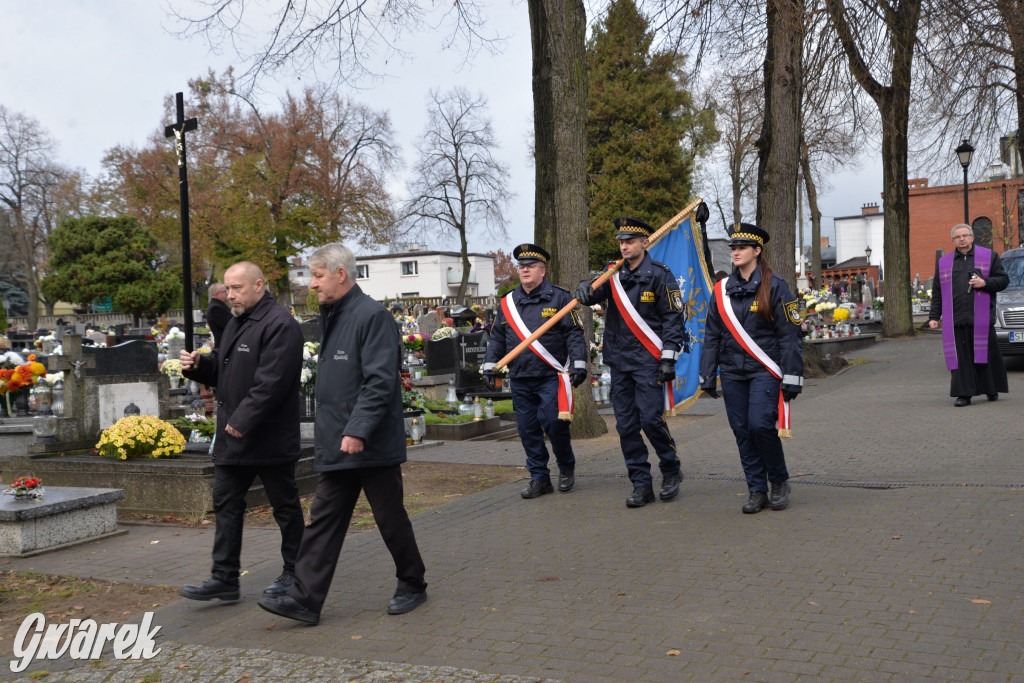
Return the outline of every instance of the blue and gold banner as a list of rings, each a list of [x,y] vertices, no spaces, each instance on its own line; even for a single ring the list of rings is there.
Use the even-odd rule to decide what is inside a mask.
[[[684,410],[695,403],[700,393],[699,378],[700,355],[703,345],[706,319],[713,291],[713,280],[704,257],[704,246],[700,230],[691,214],[674,229],[668,232],[649,249],[652,259],[666,264],[672,271],[678,283],[685,317],[685,327],[690,339],[690,353],[681,353],[676,365],[675,396],[675,412]]]

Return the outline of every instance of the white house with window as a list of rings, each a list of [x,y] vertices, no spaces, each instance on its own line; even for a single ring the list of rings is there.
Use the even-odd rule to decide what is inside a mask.
[[[418,245],[409,245],[405,251],[390,254],[357,256],[356,282],[364,292],[376,300],[397,299],[408,297],[430,297],[453,298],[457,295],[462,276],[463,265],[460,253],[451,251],[430,251]],[[494,281],[494,260],[492,256],[480,253],[469,253],[470,271],[466,296],[492,296],[496,293]]]

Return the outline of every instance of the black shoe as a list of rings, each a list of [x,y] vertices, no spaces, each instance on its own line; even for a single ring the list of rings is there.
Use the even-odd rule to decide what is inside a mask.
[[[568,492],[573,488],[575,480],[574,473],[575,472],[570,471],[566,472],[562,472],[559,477],[558,486],[558,490],[561,492]]]
[[[772,483],[769,502],[769,507],[773,510],[777,511],[785,509],[789,505],[790,485],[788,480],[778,483]]]
[[[954,403],[955,407],[962,407],[967,406],[971,404],[971,397],[962,396],[958,396]]]
[[[554,489],[550,481],[543,482],[538,480],[531,480],[529,486],[521,491],[522,498],[526,499],[530,499],[538,497],[542,495],[552,493]]]
[[[387,612],[390,615],[398,615],[408,613],[423,603],[427,600],[427,595],[425,591],[419,592],[412,592],[397,590],[388,605]]]
[[[318,624],[320,620],[320,613],[304,607],[288,594],[276,595],[269,595],[265,594],[257,600],[257,604],[263,609],[273,614],[308,624]]]
[[[668,501],[673,499],[678,494],[681,481],[682,481],[682,475],[678,473],[671,475],[664,475],[663,481],[659,496],[662,501]]]
[[[997,401],[999,397],[997,392],[996,394],[988,394],[987,396],[987,400],[991,402],[992,401]]]
[[[290,587],[294,584],[295,578],[292,574],[286,573],[282,573],[275,581],[264,589],[263,594],[266,595],[282,595],[286,593]]]
[[[742,508],[742,512],[746,514],[754,514],[759,512],[768,505],[768,496],[765,492],[757,491],[751,491],[748,499]]]
[[[189,599],[204,601],[208,600],[217,599],[225,601],[236,601],[240,599],[240,593],[238,584],[231,584],[214,578],[210,578],[200,585],[188,585],[182,586],[179,590],[179,595]]]
[[[626,503],[627,507],[634,508],[640,508],[647,504],[655,501],[655,496],[652,487],[637,486],[627,498]]]

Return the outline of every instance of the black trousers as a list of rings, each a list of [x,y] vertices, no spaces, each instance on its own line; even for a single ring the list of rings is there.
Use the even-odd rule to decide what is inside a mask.
[[[237,586],[240,572],[240,557],[246,500],[246,494],[257,476],[260,478],[273,509],[273,514],[282,534],[281,550],[284,572],[293,573],[303,533],[304,523],[295,476],[295,463],[274,465],[250,466],[229,465],[215,466],[215,480],[213,494],[216,524],[213,552],[212,577]]]
[[[397,589],[410,592],[421,592],[426,590],[425,569],[407,512],[404,507],[401,465],[385,467],[338,470],[321,473],[311,511],[311,521],[304,534],[296,568],[296,582],[288,593],[305,607],[319,612],[325,602],[337,565],[345,536],[360,492],[364,491],[379,530],[396,566]]]

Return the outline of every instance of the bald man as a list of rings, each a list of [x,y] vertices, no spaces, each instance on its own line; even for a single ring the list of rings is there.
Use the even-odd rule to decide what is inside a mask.
[[[295,564],[304,525],[295,478],[295,465],[300,456],[299,400],[303,337],[297,321],[265,289],[265,278],[257,264],[242,261],[226,270],[224,278],[231,317],[211,354],[183,351],[179,354],[184,376],[217,389],[217,429],[213,452],[215,479],[213,494],[216,521],[211,578],[201,584],[183,586],[178,593],[193,600],[238,600],[242,534],[247,492],[254,481],[259,476],[282,534],[283,573],[263,593],[270,595],[284,594],[293,582]]]

